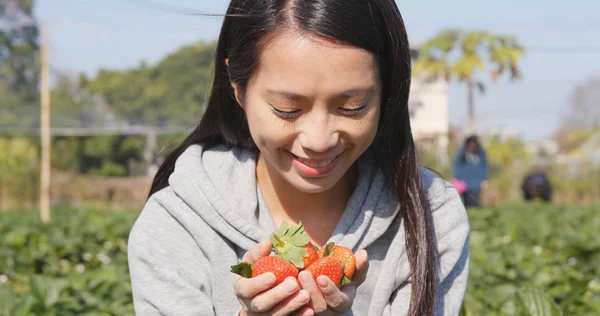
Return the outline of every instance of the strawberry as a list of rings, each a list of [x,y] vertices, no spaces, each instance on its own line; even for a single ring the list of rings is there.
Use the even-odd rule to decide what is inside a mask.
[[[310,265],[305,270],[311,273],[316,283],[318,277],[322,275],[326,276],[333,281],[334,284],[338,287],[342,285],[342,279],[344,276],[342,263],[337,259],[333,257],[324,257],[317,260]]]
[[[276,255],[286,261],[291,263],[300,269],[304,268],[313,261],[314,255],[310,250],[310,237],[304,232],[304,228],[301,222],[295,226],[289,226],[284,220],[276,233],[272,233],[271,238]]]
[[[308,267],[309,266],[315,261],[319,258],[318,253],[315,247],[311,242],[303,247],[307,250],[308,256],[303,256],[304,267]]]
[[[271,272],[276,276],[276,280],[273,286],[280,284],[288,277],[297,277],[299,271],[294,265],[276,256],[268,256],[260,259],[253,265],[246,262],[242,262],[236,265],[231,267],[232,268],[231,272],[235,273],[247,278],[251,277],[253,278],[265,273]]]
[[[344,274],[346,278],[350,280],[353,276],[356,268],[356,260],[354,255],[351,249],[341,246],[335,245],[332,241],[324,247],[320,253],[320,256],[325,257],[331,256],[338,259],[343,263],[344,267]]]

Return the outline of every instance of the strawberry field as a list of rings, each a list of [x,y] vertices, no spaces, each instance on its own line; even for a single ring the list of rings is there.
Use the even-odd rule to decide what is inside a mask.
[[[472,233],[471,237],[472,249],[469,285],[463,308],[463,315],[557,315],[561,312],[567,315],[600,315],[600,209],[596,207],[566,207],[532,204],[528,205],[510,205],[469,211]],[[133,315],[133,310],[127,265],[126,244],[129,231],[138,212],[112,212],[64,208],[54,210],[52,222],[48,225],[41,224],[35,212],[20,212],[0,213],[0,315]]]

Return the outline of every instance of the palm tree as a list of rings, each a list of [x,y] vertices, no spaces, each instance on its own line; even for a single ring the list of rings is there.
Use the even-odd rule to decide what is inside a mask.
[[[467,32],[462,30],[452,29],[440,32],[436,36],[422,44],[418,49],[419,54],[415,62],[413,70],[416,76],[421,76],[427,80],[436,79],[442,77],[448,81],[454,79],[467,84],[468,94],[468,124],[469,132],[475,132],[475,114],[473,98],[473,90],[475,86],[480,92],[485,92],[485,85],[473,75],[477,72],[488,72],[493,82],[502,74],[509,73],[511,81],[520,77],[518,64],[524,49],[513,36],[495,35],[484,31],[475,31]]]

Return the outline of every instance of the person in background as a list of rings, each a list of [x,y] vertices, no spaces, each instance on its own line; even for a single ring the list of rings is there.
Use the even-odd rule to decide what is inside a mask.
[[[453,178],[466,184],[466,189],[461,194],[463,202],[466,207],[479,207],[482,188],[487,183],[488,175],[488,165],[486,153],[481,145],[477,136],[474,135],[466,138],[463,146],[459,149],[454,163],[453,174]]]
[[[550,202],[552,198],[552,189],[551,184],[545,172],[541,169],[538,169],[531,172],[524,178],[522,188],[523,196],[524,200],[529,201],[533,200],[538,199],[542,200],[546,202]]]

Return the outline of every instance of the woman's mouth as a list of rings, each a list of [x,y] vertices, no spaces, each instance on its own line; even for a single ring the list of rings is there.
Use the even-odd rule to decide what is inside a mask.
[[[329,158],[316,160],[314,159],[299,157],[289,152],[290,157],[295,168],[303,175],[309,177],[319,177],[324,176],[330,173],[336,166],[338,161],[341,154]]]

